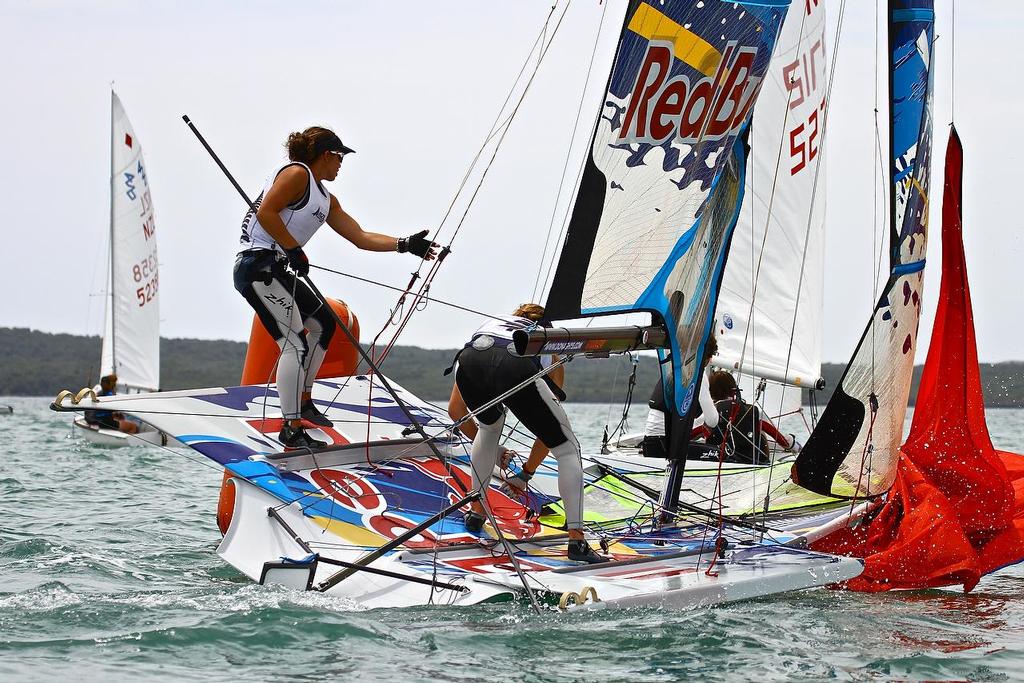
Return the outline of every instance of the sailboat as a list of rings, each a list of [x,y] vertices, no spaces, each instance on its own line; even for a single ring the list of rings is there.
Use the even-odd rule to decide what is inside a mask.
[[[743,397],[774,422],[804,415],[801,392],[823,388],[821,373],[822,296],[824,273],[825,176],[824,143],[828,74],[825,3],[808,3],[787,13],[750,125],[750,149],[744,196],[729,252],[716,311],[717,352],[711,366],[735,372]],[[814,494],[789,482],[793,455],[774,448],[771,465],[763,465],[690,459],[686,466],[683,500],[706,507],[713,497],[720,498],[724,514],[739,516],[761,511],[765,506],[772,511],[801,509],[836,504],[836,498]],[[643,434],[628,434],[616,439],[606,453],[589,456],[588,473],[611,486],[610,477],[659,489],[667,462],[639,456],[638,449]]]
[[[99,377],[117,374],[117,393],[157,392],[160,382],[159,265],[153,204],[141,144],[130,123],[119,97],[111,90],[110,193],[109,253],[105,318]],[[91,424],[83,417],[74,419],[73,430],[76,435],[98,445],[118,447],[140,442],[164,445],[168,440],[161,432],[141,422],[136,435]]]
[[[77,405],[65,405],[66,393],[53,402],[57,411],[102,406],[139,416],[224,468],[228,479],[222,492],[225,533],[217,554],[255,581],[345,596],[366,607],[436,604],[470,605],[516,596],[538,603],[549,601],[567,609],[661,605],[683,609],[820,586],[858,576],[862,562],[803,549],[799,532],[680,512],[677,487],[656,514],[588,528],[590,542],[601,547],[609,562],[579,567],[566,558],[566,535],[548,525],[541,501],[511,499],[495,481],[484,491],[471,491],[466,444],[445,414],[389,380],[366,354],[370,372],[316,380],[312,397],[336,423],[316,434],[333,445],[319,451],[283,451],[274,438],[282,416],[273,384],[81,399]],[[635,343],[671,356],[675,411],[686,416],[702,374],[696,364],[711,333],[718,290],[743,197],[750,117],[788,8],[788,0],[727,3],[674,0],[656,3],[629,1],[599,112],[595,113],[589,149],[547,305],[549,316],[563,319],[635,311],[649,311],[656,319]],[[483,538],[467,531],[461,515],[478,497],[486,497],[491,518]],[[615,329],[607,338],[556,344],[560,353],[622,349],[623,332]]]

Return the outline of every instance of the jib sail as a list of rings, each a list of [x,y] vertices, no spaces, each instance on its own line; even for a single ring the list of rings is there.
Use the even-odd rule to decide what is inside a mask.
[[[934,13],[931,0],[889,0],[890,158],[890,267],[888,279],[865,332],[841,380],[793,470],[800,485],[818,493],[856,497],[872,496],[886,492],[894,480],[913,369],[914,353],[920,315],[929,215],[929,190],[932,127],[931,110],[933,73]]]
[[[743,192],[745,153],[742,138],[790,0],[732,2],[685,0],[646,3],[635,0],[629,3],[620,40],[546,307],[548,318],[559,319],[638,310],[652,311],[666,322],[672,356],[675,408],[683,415],[689,409],[696,386],[698,363],[711,327],[721,274]]]

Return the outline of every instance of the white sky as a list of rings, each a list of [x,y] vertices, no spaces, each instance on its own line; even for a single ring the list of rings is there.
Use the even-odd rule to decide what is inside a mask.
[[[109,89],[112,80],[143,146],[153,190],[160,244],[162,335],[173,337],[247,339],[252,313],[230,284],[243,204],[180,119],[187,112],[250,194],[257,194],[267,174],[282,158],[286,134],[316,123],[332,127],[359,153],[347,159],[331,190],[366,229],[399,235],[437,226],[551,7],[547,0],[410,2],[137,2],[0,0],[0,89],[4,94],[0,123],[5,162],[0,170],[7,248],[0,325],[98,335],[102,326],[102,291],[108,223]],[[530,298],[603,7],[596,0],[575,0],[433,288],[433,295],[488,312],[501,313]],[[965,237],[981,360],[1023,359],[1019,263],[1024,257],[1017,181],[1024,144],[1016,126],[1024,115],[1017,44],[1024,7],[994,0],[976,0],[957,4],[957,125],[965,145]],[[848,2],[839,53],[829,130],[824,360],[846,362],[872,308],[872,183],[878,179],[873,152],[874,9],[869,1]],[[313,262],[403,287],[416,263],[410,256],[362,253],[325,228],[307,250]],[[941,215],[942,162],[951,110],[950,2],[939,0],[932,216]],[[458,346],[481,319],[436,305],[416,315],[399,343],[438,348]],[[367,340],[384,324],[396,294],[314,270],[320,289],[351,302]],[[939,280],[939,220],[932,225],[920,360],[924,359]],[[605,37],[618,32],[623,1],[609,0]],[[604,86],[612,41],[603,39],[597,61],[605,70],[594,81]],[[829,2],[832,48],[839,2]]]

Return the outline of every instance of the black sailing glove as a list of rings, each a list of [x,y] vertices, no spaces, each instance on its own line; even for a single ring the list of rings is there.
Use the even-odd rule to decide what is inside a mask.
[[[400,254],[408,252],[427,260],[432,260],[435,256],[434,248],[436,244],[426,239],[429,230],[423,230],[408,237],[398,239],[397,250]]]
[[[308,275],[310,267],[308,259],[301,247],[301,246],[286,250],[286,253],[289,265],[296,274],[301,277]]]

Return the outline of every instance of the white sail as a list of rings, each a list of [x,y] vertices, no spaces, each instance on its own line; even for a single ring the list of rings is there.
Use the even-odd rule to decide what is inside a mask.
[[[752,119],[745,196],[731,246],[717,310],[718,353],[714,364],[743,373],[740,386],[748,400],[752,400],[758,377],[801,387],[813,387],[820,376],[825,201],[814,192],[825,187],[822,141],[827,80],[825,38],[825,3],[807,3],[792,8],[786,19]],[[799,409],[801,391],[776,389],[762,403],[772,414]]]
[[[110,239],[110,256],[108,278],[108,293],[101,361],[101,375],[117,374],[119,391],[156,391],[159,387],[159,272],[153,205],[141,145],[116,94],[112,92],[111,117]]]

